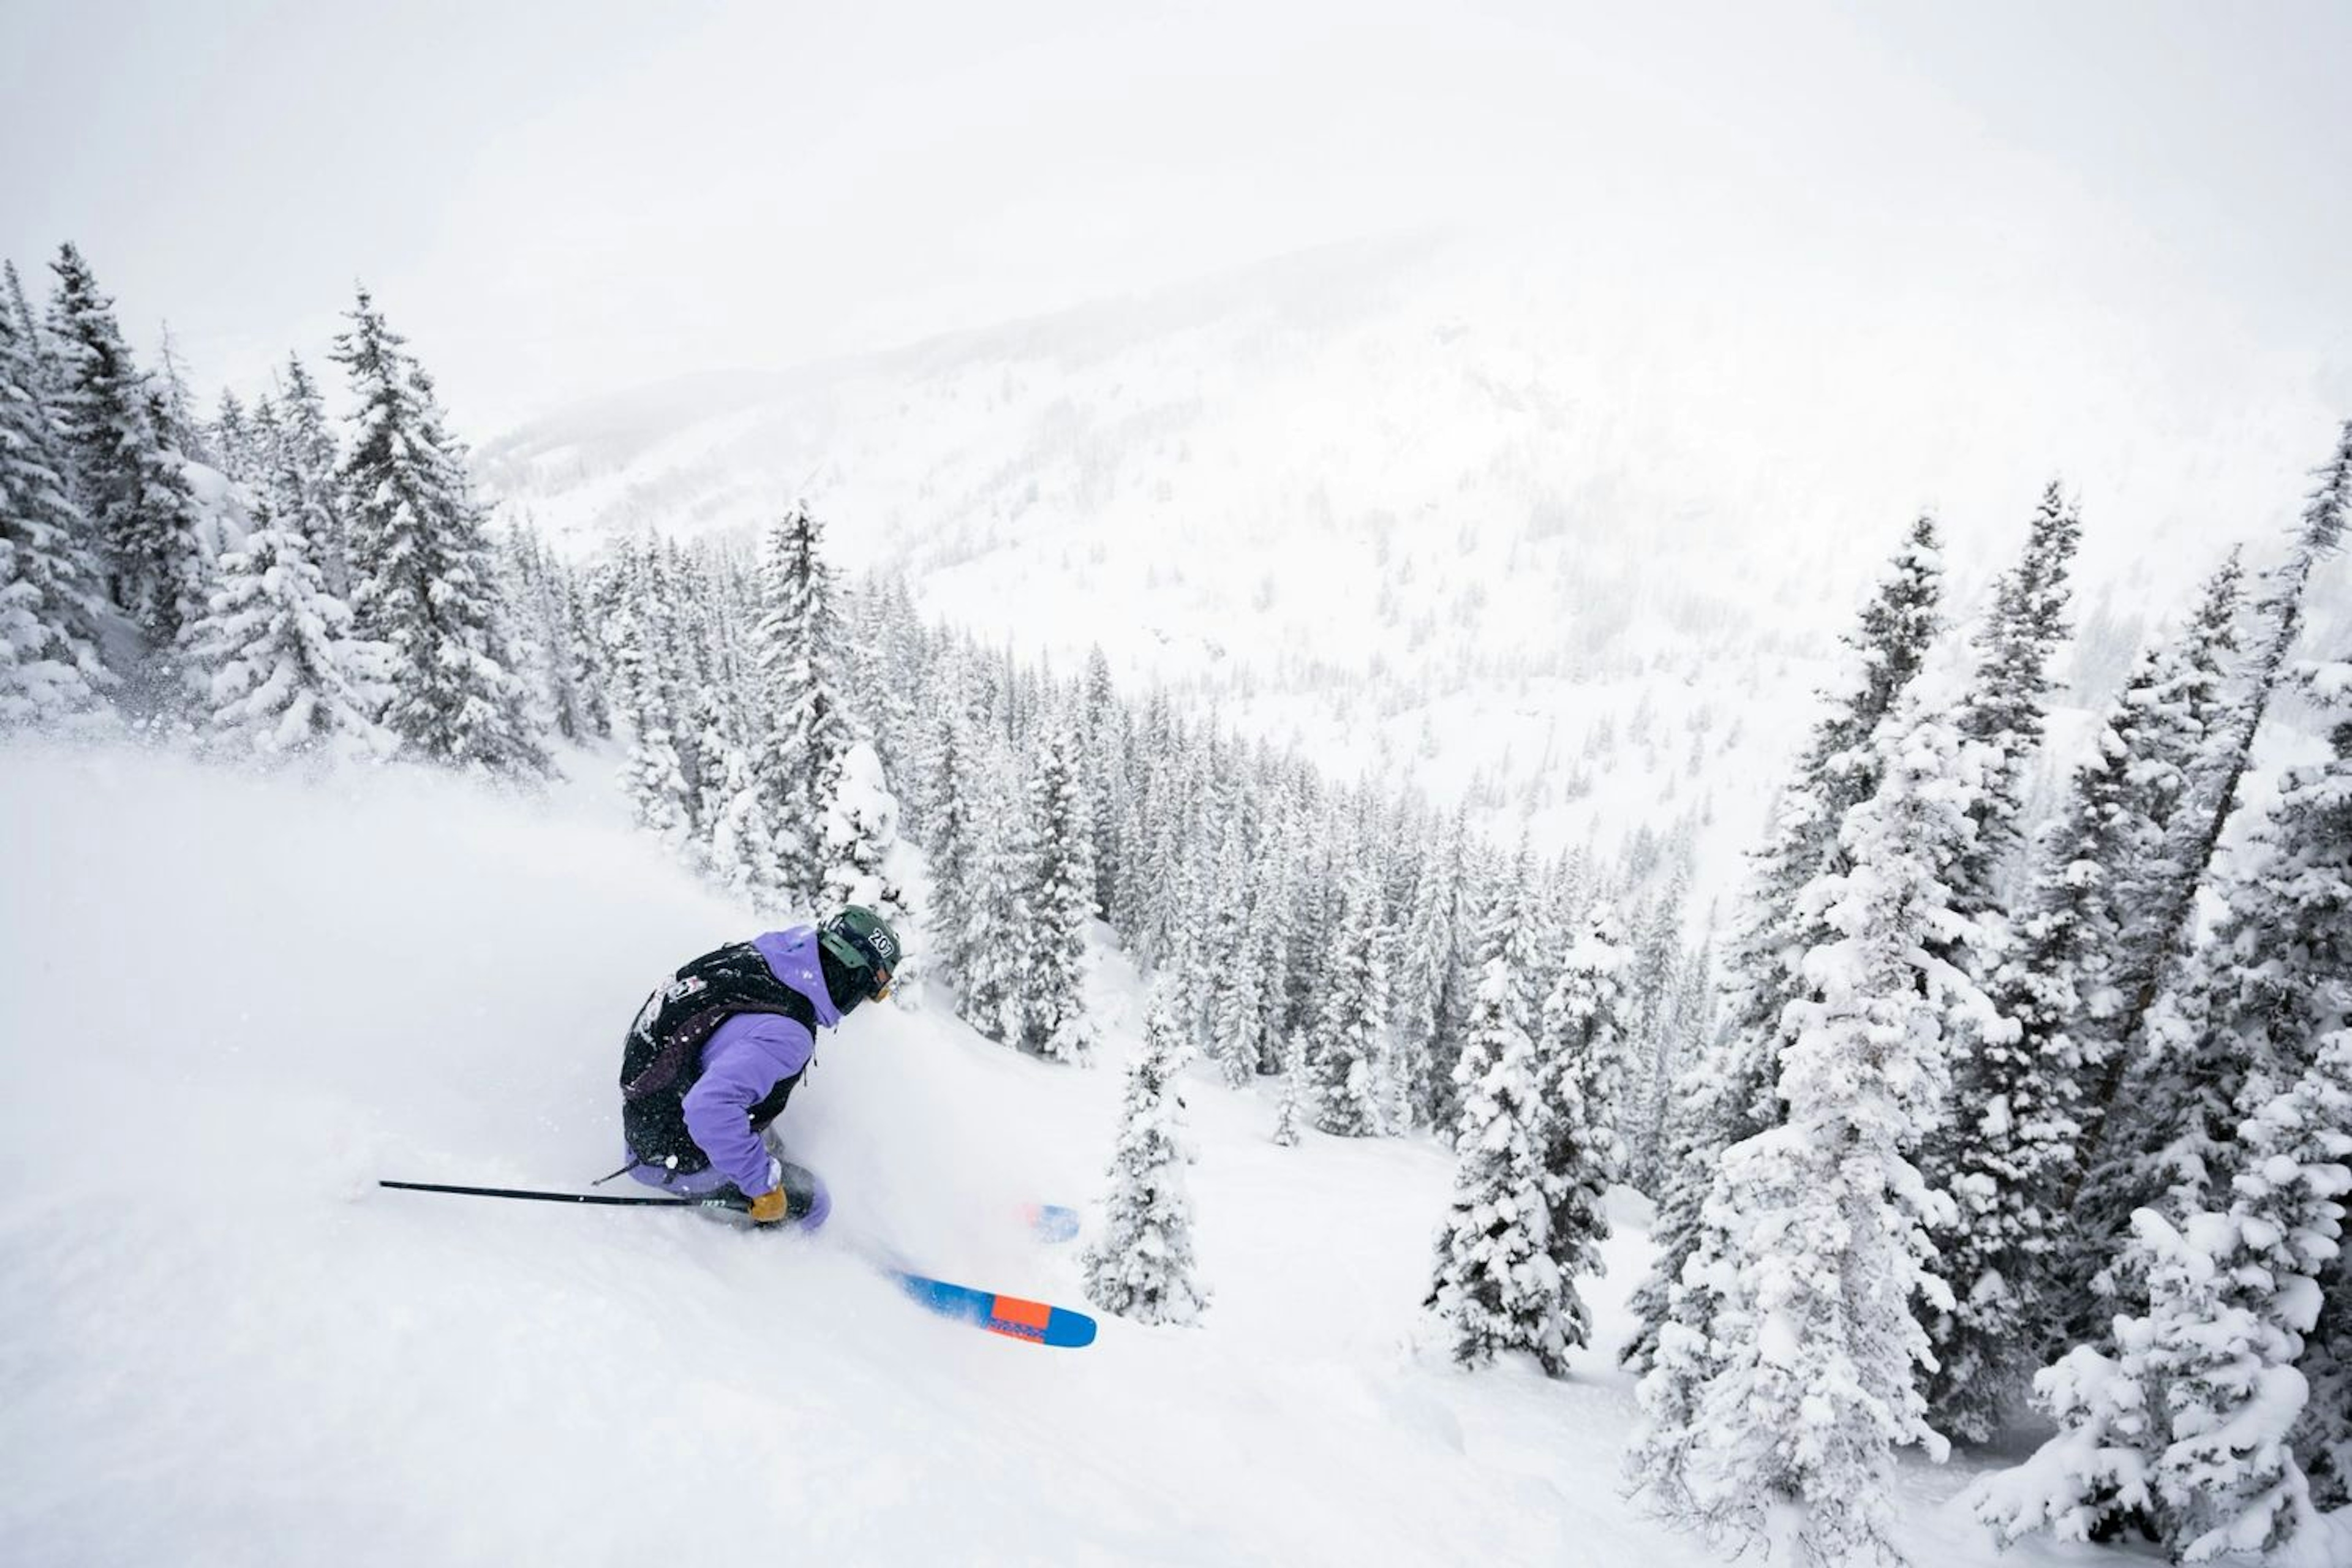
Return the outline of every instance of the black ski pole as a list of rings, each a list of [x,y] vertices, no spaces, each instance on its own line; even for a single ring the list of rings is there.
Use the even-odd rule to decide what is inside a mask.
[[[569,1203],[611,1206],[667,1206],[717,1208],[748,1211],[750,1205],[747,1199],[717,1195],[681,1197],[626,1196],[379,1180],[378,1186],[390,1189],[504,1199]]]

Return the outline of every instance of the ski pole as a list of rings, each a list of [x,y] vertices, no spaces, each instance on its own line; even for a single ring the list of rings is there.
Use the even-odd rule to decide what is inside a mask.
[[[688,1197],[623,1196],[380,1180],[378,1186],[390,1189],[503,1199],[569,1203],[611,1206],[685,1206],[749,1211],[749,1200],[718,1195]]]

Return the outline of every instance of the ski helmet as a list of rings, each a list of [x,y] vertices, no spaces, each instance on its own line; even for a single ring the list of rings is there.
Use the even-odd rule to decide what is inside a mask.
[[[824,921],[820,929],[820,946],[847,971],[863,973],[868,997],[878,1002],[888,994],[893,974],[901,959],[901,945],[892,927],[874,911],[862,906],[849,904]]]

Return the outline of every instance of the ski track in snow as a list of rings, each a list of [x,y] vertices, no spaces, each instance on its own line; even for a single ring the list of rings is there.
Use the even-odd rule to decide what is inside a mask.
[[[924,1316],[838,1242],[885,1244],[941,1277],[1080,1306],[1078,1248],[1031,1245],[1016,1213],[1033,1196],[1091,1205],[1102,1187],[1124,1065],[1140,1027],[1140,984],[1122,956],[1099,952],[1092,984],[1108,1047],[1094,1070],[1056,1069],[987,1045],[938,1008],[862,1016],[827,1040],[782,1128],[836,1193],[835,1230],[821,1240],[748,1232],[697,1215],[383,1193],[378,1176],[579,1189],[619,1162],[614,1071],[625,1022],[669,965],[760,924],[625,829],[607,756],[566,752],[572,781],[541,801],[406,769],[311,782],[257,778],[156,752],[13,742],[0,752],[0,816],[22,827],[0,901],[0,1276],[10,1287],[0,1358],[0,1535],[16,1564],[702,1563],[779,1551],[803,1563],[1702,1563],[1710,1552],[1643,1520],[1620,1493],[1633,1382],[1597,1352],[1559,1384],[1519,1363],[1465,1374],[1420,1339],[1433,1237],[1448,1196],[1451,1159],[1426,1141],[1270,1144],[1273,1100],[1185,1079],[1202,1277],[1213,1298],[1199,1329],[1140,1329],[1105,1316],[1094,1348],[1044,1352]],[[1962,1463],[1903,1472],[1921,1568],[1992,1562],[1992,1549],[1948,1501],[1969,1479]],[[1621,1193],[1608,1278],[1591,1288],[1602,1345],[1614,1346],[1647,1253],[1641,1199]],[[2081,1561],[2082,1553],[2029,1544],[2003,1562]]]

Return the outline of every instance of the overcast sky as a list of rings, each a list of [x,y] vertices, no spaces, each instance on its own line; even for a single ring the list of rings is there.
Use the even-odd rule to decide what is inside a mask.
[[[205,385],[252,381],[289,346],[318,353],[362,278],[432,365],[462,427],[478,437],[572,397],[681,372],[828,357],[1126,291],[1326,241],[1441,225],[1560,226],[1728,268],[1814,268],[1934,308],[1939,284],[1998,273],[2018,289],[2091,285],[2162,325],[2181,302],[2230,315],[2251,344],[2314,353],[2329,394],[2352,405],[2352,212],[2344,154],[2352,145],[2352,5],[2176,3],[1663,6],[1108,4],[744,5],[609,3],[162,4],[12,0],[0,87],[0,247],[46,292],[42,263],[63,237],[80,243],[141,342],[168,317]]]

